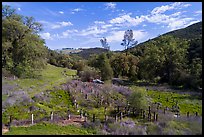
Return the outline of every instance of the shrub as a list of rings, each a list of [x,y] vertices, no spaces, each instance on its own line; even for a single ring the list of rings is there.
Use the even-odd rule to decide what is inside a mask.
[[[140,88],[136,88],[130,95],[128,98],[128,100],[131,106],[136,108],[136,110],[138,110],[143,109],[143,110],[147,108],[148,104],[147,100],[146,99],[146,91],[144,89]]]
[[[82,81],[91,81],[89,80],[94,79],[100,76],[97,75],[99,75],[99,71],[94,68],[90,67],[85,67],[84,70],[79,73],[79,77],[80,76]]]

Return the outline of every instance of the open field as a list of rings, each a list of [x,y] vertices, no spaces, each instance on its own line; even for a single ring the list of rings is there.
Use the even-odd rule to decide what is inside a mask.
[[[96,131],[92,129],[86,129],[82,127],[78,127],[73,125],[61,126],[55,124],[45,123],[40,123],[42,124],[38,124],[28,127],[12,127],[10,132],[5,133],[4,135],[92,135],[96,133]]]

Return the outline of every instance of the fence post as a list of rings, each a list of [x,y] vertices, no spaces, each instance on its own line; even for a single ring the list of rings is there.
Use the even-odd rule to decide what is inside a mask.
[[[9,119],[9,121],[8,126],[10,132],[11,129],[12,117],[10,114]]]
[[[123,116],[121,111],[120,114],[120,120],[122,120],[122,116]]]
[[[13,122],[12,121],[12,115],[10,115],[9,118],[9,123]]]
[[[149,108],[149,114],[151,110],[151,109],[150,105]]]
[[[151,121],[151,113],[148,113],[148,120]]]
[[[117,122],[117,113],[115,116],[115,122]]]
[[[107,121],[107,115],[105,113],[105,121]]]
[[[156,121],[158,121],[158,112],[156,115]]]
[[[33,126],[33,114],[31,114],[31,123]]]
[[[88,114],[84,113],[84,117],[86,118],[84,120],[86,123],[87,119],[87,115]]]
[[[80,110],[80,117],[82,120],[83,116],[83,112],[81,108]]]
[[[92,119],[94,123],[95,121],[95,114],[93,114],[93,119]]]
[[[155,111],[153,114],[153,121],[155,121]]]
[[[120,108],[119,110],[119,106],[117,106],[117,112],[119,112]]]
[[[187,117],[189,117],[189,112],[187,112]]]
[[[76,98],[74,101],[74,105],[76,108]]]
[[[164,107],[164,113],[165,115],[165,110],[166,110]]]
[[[85,94],[85,99],[88,99],[88,94]]]
[[[72,119],[71,118],[70,112],[68,115],[68,120]]]
[[[198,112],[196,112],[195,115],[198,116]]]
[[[145,111],[143,111],[143,119],[145,119]]]
[[[51,112],[51,121],[53,121],[53,112]]]

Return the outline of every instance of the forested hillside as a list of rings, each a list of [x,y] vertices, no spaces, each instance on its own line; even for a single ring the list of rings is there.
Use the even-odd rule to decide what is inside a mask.
[[[187,87],[195,87],[197,86],[202,87],[202,22],[200,22],[189,26],[183,29],[177,30],[164,34],[160,36],[137,45],[134,47],[127,50],[131,53],[141,59],[139,65],[142,71],[146,70],[150,70],[152,71],[138,73],[139,78],[142,79],[146,77],[149,77],[148,79],[152,79],[150,77],[154,77],[154,78],[158,77],[161,81],[165,81],[169,83],[178,85],[182,83],[185,83]],[[174,78],[178,80],[174,81],[169,80],[171,74],[172,72]],[[177,70],[177,72],[173,74],[173,71],[174,70]],[[162,79],[160,74],[165,75]],[[166,67],[167,71],[163,71]],[[172,67],[173,70],[168,70]],[[160,63],[164,61],[164,64]],[[151,76],[147,73],[151,73]],[[182,57],[183,59],[179,61]],[[152,62],[152,67],[151,65]]]

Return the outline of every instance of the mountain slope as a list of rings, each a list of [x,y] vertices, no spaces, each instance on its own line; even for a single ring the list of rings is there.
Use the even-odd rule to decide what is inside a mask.
[[[193,24],[185,28],[180,29],[169,32],[164,34],[160,36],[149,40],[139,44],[136,46],[129,49],[128,50],[133,54],[136,56],[141,56],[143,54],[144,50],[146,47],[146,43],[147,43],[153,40],[157,40],[160,37],[166,35],[171,35],[178,38],[185,39],[189,40],[190,41],[190,45],[189,50],[191,59],[192,58],[196,58],[194,57],[202,58],[202,22],[198,22],[198,23]]]

